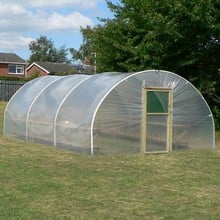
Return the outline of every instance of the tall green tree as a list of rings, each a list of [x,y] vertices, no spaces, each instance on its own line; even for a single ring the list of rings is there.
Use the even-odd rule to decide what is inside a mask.
[[[115,5],[111,1],[107,1],[108,6],[114,15],[114,19],[100,19],[102,23],[89,30],[87,29],[82,29],[83,36],[89,39],[91,44],[92,50],[96,52],[97,56],[97,63],[98,71],[137,71],[152,68],[170,70],[188,79],[201,90],[211,106],[217,120],[217,127],[219,126],[220,118],[220,55],[220,0],[168,0],[164,1],[152,0],[120,0]]]
[[[95,53],[92,48],[91,41],[91,40],[87,35],[86,33],[91,31],[91,27],[89,26],[87,26],[87,27],[83,29],[81,27],[81,32],[86,34],[83,34],[83,42],[79,49],[77,50],[73,48],[70,49],[70,52],[72,56],[72,59],[76,61],[78,60],[82,63],[84,63],[85,59],[89,60],[92,65],[96,64],[95,63]]]
[[[85,35],[83,35],[83,42],[79,49],[77,50],[73,48],[70,49],[70,53],[71,53],[73,61],[74,60],[81,60],[79,61],[83,62],[84,58],[90,55],[92,51],[91,46],[90,39]],[[84,31],[89,30],[92,28],[89,26],[87,26],[84,30]],[[82,27],[81,30],[82,31],[83,31]]]
[[[45,36],[40,36],[39,38],[34,41],[31,41],[29,45],[29,48],[31,52],[31,57],[30,55],[29,61],[30,63],[35,61],[48,62],[66,63],[69,62],[67,55],[68,52],[64,45],[59,48],[60,49],[55,48],[53,41]]]

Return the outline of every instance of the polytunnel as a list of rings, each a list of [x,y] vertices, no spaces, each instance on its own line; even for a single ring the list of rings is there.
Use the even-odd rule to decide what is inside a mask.
[[[118,153],[162,153],[182,149],[207,148],[214,148],[215,144],[214,139],[214,122],[212,113],[207,103],[201,94],[189,81],[174,73],[161,70],[147,70],[142,72],[130,73],[109,72],[93,75],[83,75],[79,74],[64,76],[46,76],[35,79],[27,83],[15,93],[6,106],[4,117],[4,134],[7,136],[48,145],[53,145],[73,151],[92,154]]]

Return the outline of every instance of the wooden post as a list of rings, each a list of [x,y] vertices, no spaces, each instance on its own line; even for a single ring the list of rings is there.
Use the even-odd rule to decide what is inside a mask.
[[[141,153],[145,153],[146,151],[146,94],[145,85],[145,81],[143,81],[142,88],[142,97],[141,101],[142,107],[142,117],[141,124],[140,145],[140,151]]]
[[[168,126],[169,132],[169,145],[168,152],[172,152],[172,143],[173,129],[172,130],[173,126],[172,127],[173,122],[172,124],[173,118],[173,91],[174,90],[170,89],[169,94],[169,122]]]

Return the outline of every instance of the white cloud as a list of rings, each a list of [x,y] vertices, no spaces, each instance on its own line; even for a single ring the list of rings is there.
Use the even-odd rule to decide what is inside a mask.
[[[0,8],[0,12],[1,16],[3,16],[10,17],[12,12],[13,16],[14,15],[18,16],[24,14],[28,13],[27,12],[25,8],[21,5],[17,4],[14,4],[2,3]]]
[[[75,31],[79,31],[81,26],[82,27],[86,27],[86,25],[90,25],[91,26],[93,25],[93,21],[89,18],[77,12],[72,12],[72,13],[64,15],[56,13],[53,13],[49,15],[44,13],[34,15],[29,18],[29,21],[26,25],[29,26],[27,30],[49,33],[47,32],[67,31],[71,32]]]
[[[51,9],[68,7],[72,7],[80,9],[84,8],[85,9],[90,9],[96,7],[97,3],[101,0],[53,0],[55,1],[49,0],[19,0],[19,4],[21,5],[25,5],[27,7],[48,8]],[[18,4],[18,0],[9,0],[11,1],[7,1],[7,3],[14,4]]]
[[[97,7],[97,3],[105,0],[57,0],[53,1],[49,0],[8,0],[6,1],[0,0],[1,4],[0,11],[0,50],[5,50],[10,51],[17,50],[21,50],[24,48],[28,49],[28,46],[31,40],[35,40],[31,36],[52,35],[58,33],[63,33],[71,35],[75,32],[79,33],[80,27],[86,27],[87,25],[94,26],[94,21],[84,13],[88,13],[88,9],[93,10]]]
[[[3,7],[0,8],[0,13],[1,17],[0,24],[0,30],[4,32],[16,31],[19,32],[28,32],[32,31],[36,32],[40,32],[42,31],[47,32],[64,30],[69,31],[79,31],[80,27],[84,27],[87,25],[93,25],[93,21],[88,17],[83,15],[78,12],[74,11],[68,14],[63,14],[55,12],[49,12],[45,10],[41,10],[33,11],[32,13],[20,5],[15,5],[3,4]]]
[[[41,0],[35,1],[37,0],[33,0],[31,1],[27,1],[31,4],[36,7],[40,7],[42,8],[46,7],[57,8],[69,6],[72,6],[80,8],[94,8],[96,6],[97,2],[97,0],[58,0],[54,1],[48,0]]]
[[[29,37],[19,36],[19,34],[17,33],[1,33],[0,36],[0,46],[1,50],[6,51],[10,51],[23,49],[27,49],[30,42],[35,39]]]
[[[57,13],[53,13],[49,18],[48,16],[47,26],[47,30],[54,30],[58,31],[63,30],[70,30],[74,31],[75,30],[79,30],[80,26],[85,27],[87,26],[85,25],[92,25],[93,23],[90,19],[77,12],[74,12],[65,16],[62,15]]]

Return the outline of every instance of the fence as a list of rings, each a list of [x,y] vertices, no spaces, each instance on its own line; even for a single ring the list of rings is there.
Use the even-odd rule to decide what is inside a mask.
[[[0,100],[3,101],[8,101],[20,87],[21,87],[27,82],[21,81],[14,81],[4,80],[0,80]]]

